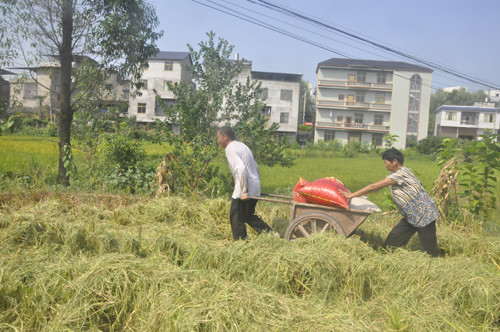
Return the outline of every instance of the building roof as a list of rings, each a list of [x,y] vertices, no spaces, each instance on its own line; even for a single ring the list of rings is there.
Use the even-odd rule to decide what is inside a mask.
[[[0,75],[15,75],[15,73],[10,72],[6,70],[0,68]]]
[[[496,112],[500,111],[500,109],[498,109],[494,107],[490,107],[470,106],[450,105],[443,105],[436,109],[436,113],[440,111],[451,110],[463,111],[474,112],[482,112],[486,111],[491,112]]]
[[[405,71],[434,72],[429,68],[425,67],[404,62],[392,61],[366,60],[343,58],[331,58],[331,59],[321,62],[318,64],[316,72],[318,72],[320,67],[337,67],[341,68],[364,69],[394,70]]]
[[[189,58],[189,59],[191,63],[191,57],[189,52],[179,52],[163,51],[159,51],[156,55],[149,58],[149,59],[156,60],[183,60],[187,58]]]
[[[253,71],[251,72],[252,76],[252,79],[267,80],[282,81],[297,82],[301,83],[302,75],[300,74],[278,73],[271,72],[267,72]]]

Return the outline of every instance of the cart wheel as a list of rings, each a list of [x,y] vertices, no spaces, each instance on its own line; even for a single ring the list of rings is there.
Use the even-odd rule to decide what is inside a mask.
[[[320,213],[313,213],[306,213],[294,219],[289,226],[286,231],[284,238],[290,241],[300,238],[306,238],[310,236],[315,233],[323,233],[334,234],[338,233],[344,235],[344,232],[335,219],[330,216],[326,214]]]

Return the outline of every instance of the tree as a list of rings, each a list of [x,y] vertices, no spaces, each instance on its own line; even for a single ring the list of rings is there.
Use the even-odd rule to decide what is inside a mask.
[[[180,126],[180,134],[174,134],[171,130],[166,133],[172,152],[165,159],[157,174],[168,182],[168,191],[198,192],[200,190],[211,190],[214,194],[222,193],[226,183],[218,168],[209,163],[219,154],[216,138],[217,128],[224,124],[232,124],[239,138],[249,146],[258,162],[272,166],[278,164],[285,166],[292,165],[293,158],[286,155],[285,146],[281,141],[276,141],[274,136],[279,125],[275,123],[268,125],[267,120],[261,114],[265,105],[260,96],[261,91],[260,82],[248,79],[243,83],[238,81],[238,75],[242,72],[244,60],[235,62],[229,58],[234,47],[225,40],[220,38],[216,42],[214,32],[207,33],[208,41],[198,43],[199,50],[195,50],[192,46],[188,44],[194,65],[188,69],[196,86],[179,83],[170,84],[169,88],[173,91],[177,102],[174,107],[163,106],[167,124]]]
[[[311,87],[309,82],[302,80],[300,90],[299,113],[299,119],[300,123],[307,122],[312,122],[313,120],[314,105],[314,101],[311,96]]]
[[[86,98],[95,97],[94,89],[98,83],[103,85],[104,81],[94,81],[87,78],[95,76],[96,71],[104,79],[113,73],[130,79],[132,85],[139,86],[142,69],[148,58],[158,52],[155,42],[161,37],[162,33],[154,31],[159,22],[152,6],[144,0],[126,0],[122,1],[106,0],[1,0],[2,11],[10,8],[0,31],[5,31],[9,41],[18,40],[17,48],[28,66],[32,66],[40,61],[43,55],[55,55],[59,62],[57,94],[60,108],[58,128],[59,134],[59,156],[58,183],[68,185],[70,180],[67,172],[68,162],[71,152],[71,126],[74,114],[78,107],[78,103]],[[72,66],[83,57],[95,58],[99,62],[85,61],[77,69]],[[0,53],[3,58],[7,58],[6,53]],[[0,46],[4,51],[6,46]]]

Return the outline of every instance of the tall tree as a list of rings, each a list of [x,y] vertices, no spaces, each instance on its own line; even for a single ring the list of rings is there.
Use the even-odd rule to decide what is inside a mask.
[[[36,65],[44,55],[55,55],[59,61],[59,83],[56,91],[60,105],[59,125],[59,158],[58,183],[69,186],[68,155],[71,151],[71,127],[74,113],[78,108],[77,103],[82,99],[93,95],[92,90],[96,83],[85,79],[90,69],[101,73],[103,80],[113,73],[130,79],[133,85],[139,86],[143,66],[149,57],[157,53],[156,41],[162,36],[162,32],[155,32],[159,22],[153,7],[145,0],[16,0],[2,0],[2,10],[8,14],[1,27],[0,32],[5,31],[10,41],[17,40],[17,48],[28,66]],[[92,66],[84,65],[74,69],[75,62],[84,57],[93,58]],[[0,46],[4,51],[0,52],[0,56],[9,55],[4,46]],[[82,91],[83,85],[87,91]]]
[[[218,169],[208,164],[219,154],[216,137],[218,127],[225,124],[230,124],[234,127],[239,139],[249,146],[258,162],[271,166],[278,164],[284,166],[291,165],[294,159],[286,154],[285,145],[274,137],[278,124],[269,124],[261,114],[265,104],[260,97],[262,90],[258,81],[253,81],[248,78],[243,83],[239,77],[245,61],[234,61],[230,59],[234,47],[222,38],[217,39],[212,31],[208,35],[208,41],[198,43],[199,51],[188,45],[194,65],[188,68],[196,86],[176,83],[169,85],[176,97],[177,102],[174,107],[164,107],[167,123],[180,126],[180,135],[168,132],[172,154],[165,159],[163,166],[163,174],[171,174],[175,179],[167,185],[171,191],[173,187],[186,191],[196,192],[204,189],[220,192],[221,184]]]
[[[312,87],[310,82],[302,80],[300,90],[299,113],[299,123],[308,122],[312,122],[314,114],[313,115],[314,109],[314,101],[312,97]]]

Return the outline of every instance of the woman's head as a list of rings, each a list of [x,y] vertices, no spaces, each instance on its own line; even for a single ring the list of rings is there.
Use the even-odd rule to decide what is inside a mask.
[[[386,160],[392,163],[395,160],[397,160],[400,165],[403,165],[404,163],[404,157],[402,153],[398,150],[394,148],[391,148],[387,150],[382,154],[382,159],[385,160]]]

